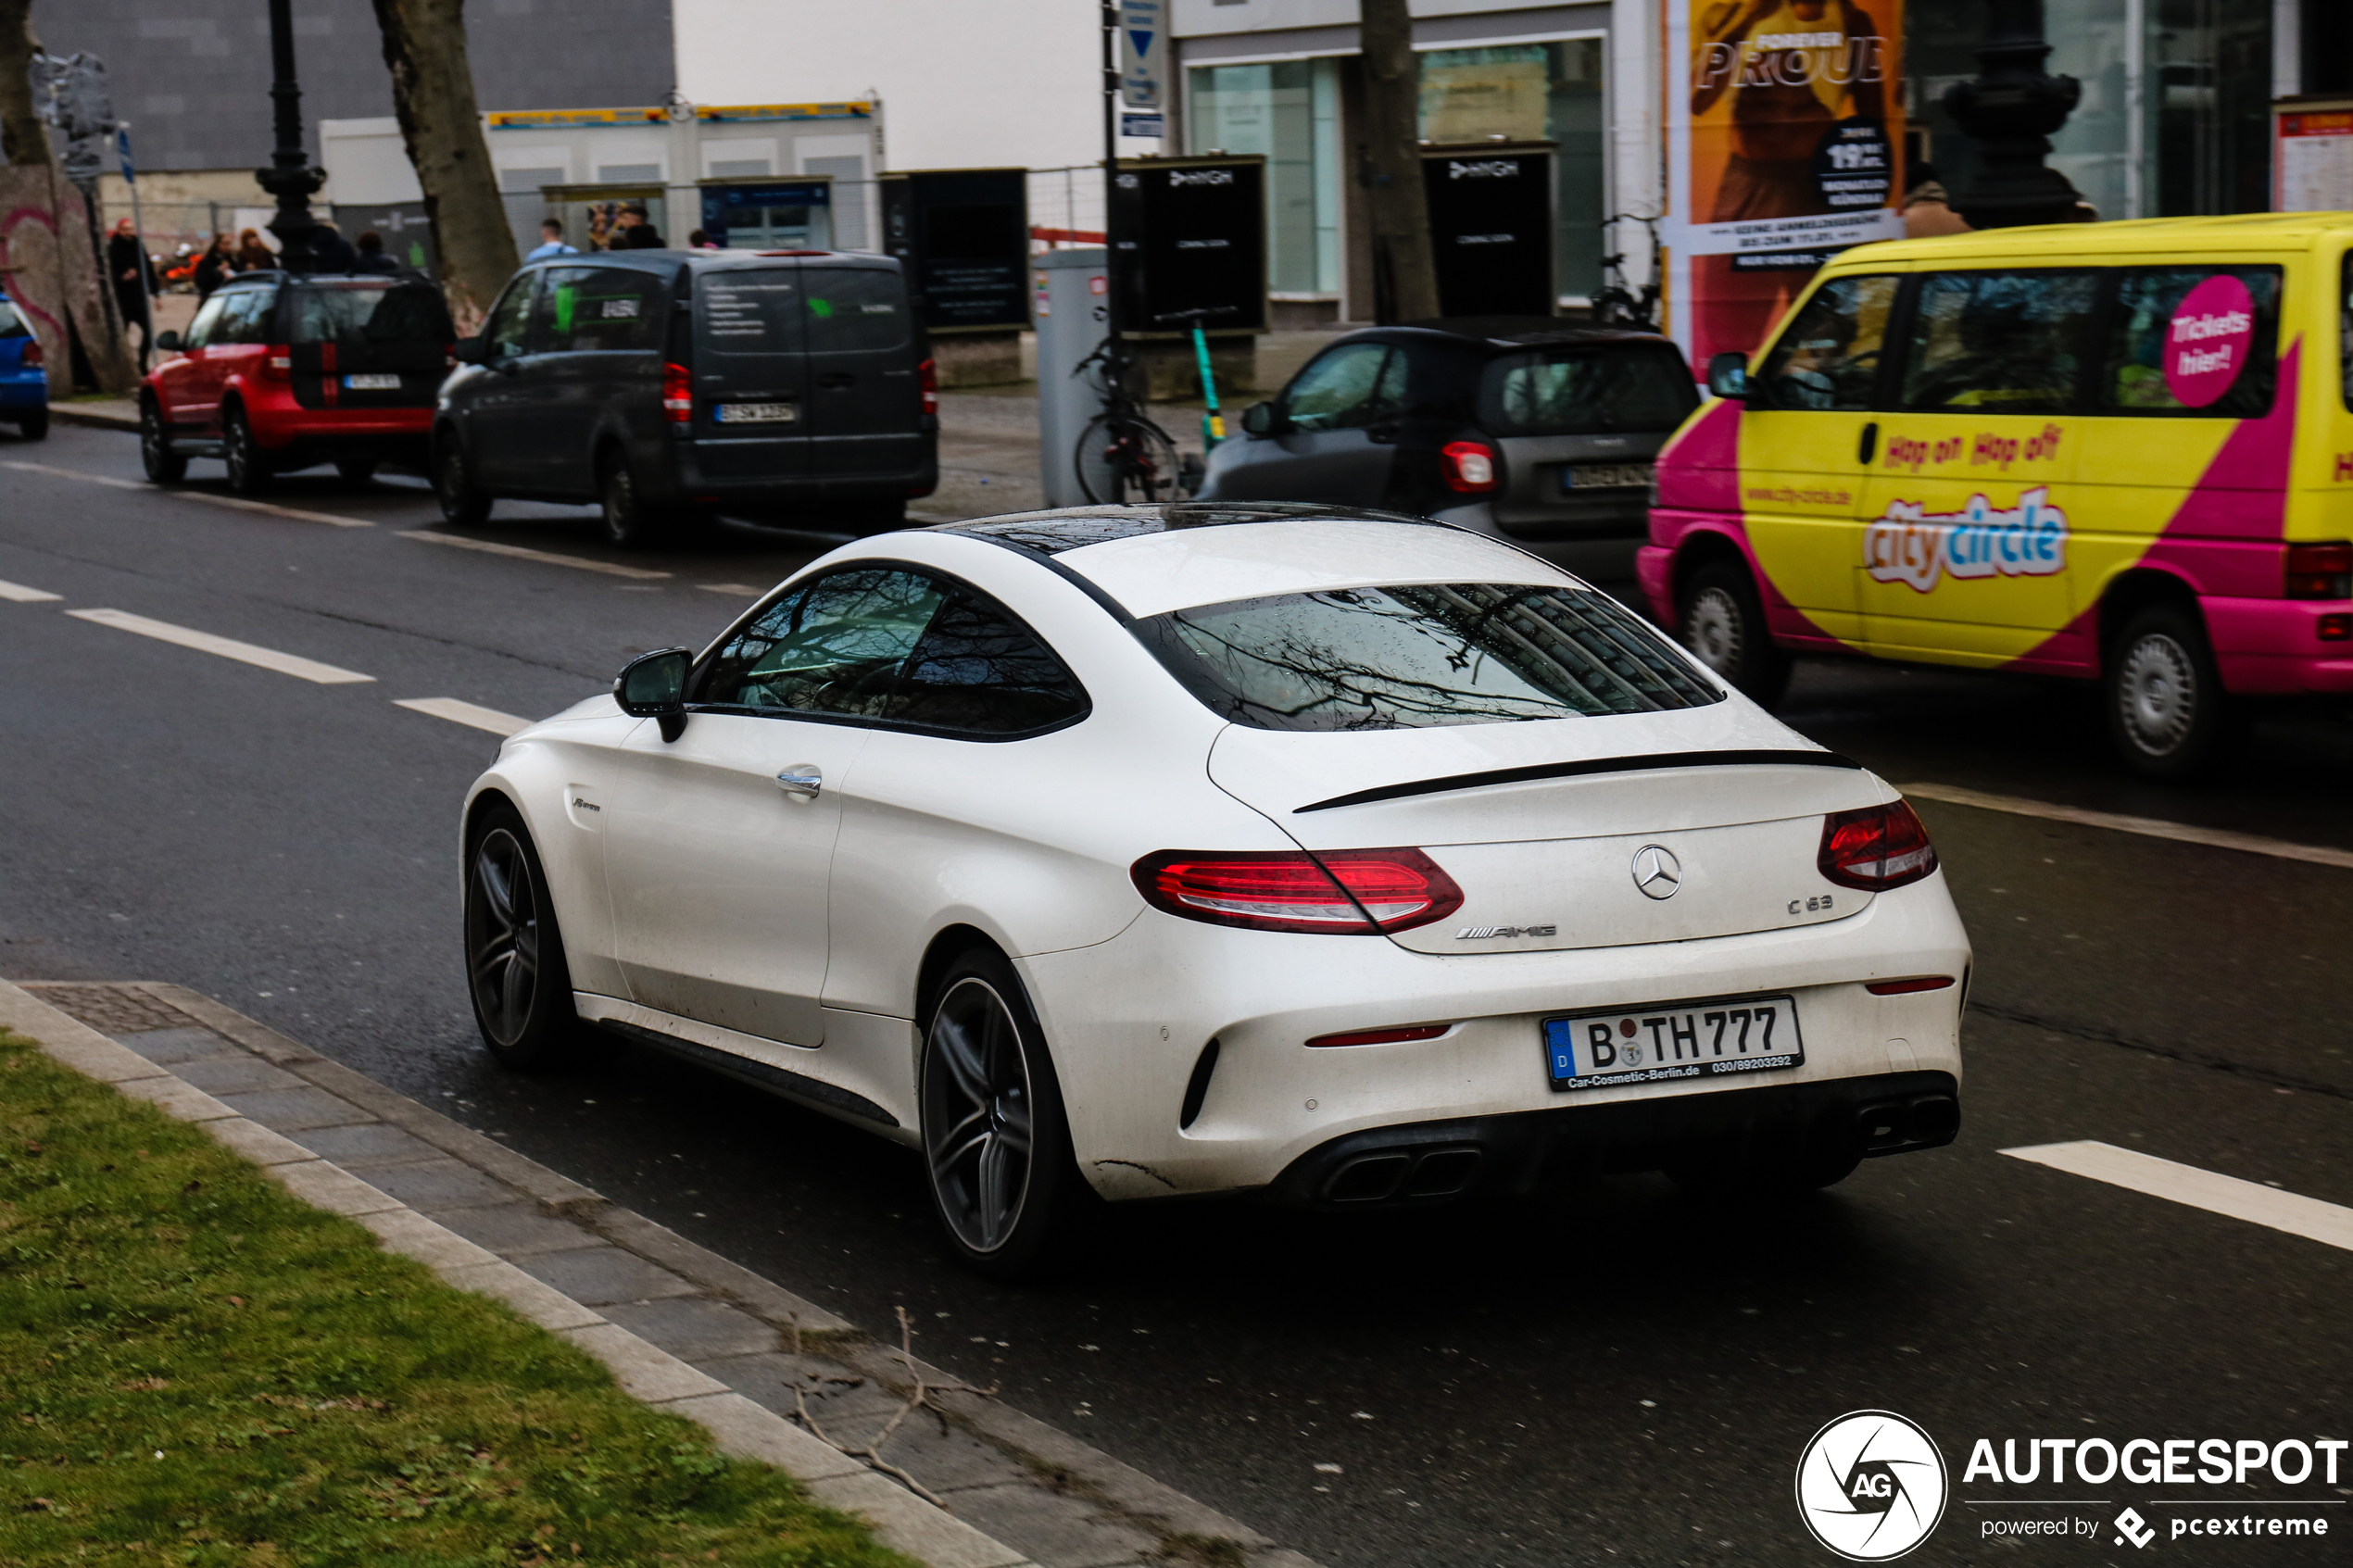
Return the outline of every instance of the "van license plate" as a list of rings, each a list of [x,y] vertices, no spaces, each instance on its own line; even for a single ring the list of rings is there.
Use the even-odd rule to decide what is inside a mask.
[[[719,423],[733,424],[765,422],[774,423],[795,422],[798,417],[797,407],[790,403],[773,402],[767,403],[720,404],[714,410],[714,420]]]
[[[1782,993],[1556,1016],[1543,1020],[1540,1028],[1550,1086],[1560,1092],[1774,1071],[1803,1066],[1805,1059],[1793,997]]]
[[[343,379],[343,385],[347,391],[396,391],[401,389],[401,376],[392,373],[346,374]]]
[[[1568,491],[1647,487],[1653,477],[1652,464],[1644,463],[1620,463],[1617,464],[1579,464],[1567,466],[1563,471],[1563,489]]]

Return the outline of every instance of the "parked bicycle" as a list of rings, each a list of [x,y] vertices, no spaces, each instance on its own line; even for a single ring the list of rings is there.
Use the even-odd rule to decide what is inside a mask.
[[[1181,464],[1173,440],[1149,415],[1128,386],[1131,360],[1124,345],[1109,336],[1074,370],[1074,374],[1093,374],[1101,390],[1102,410],[1083,430],[1076,449],[1075,470],[1083,495],[1094,504],[1151,504],[1178,499],[1181,492]]]
[[[1595,325],[1656,332],[1659,329],[1663,255],[1657,234],[1657,218],[1633,214],[1617,214],[1604,221],[1605,231],[1624,221],[1643,224],[1650,237],[1651,262],[1649,281],[1637,292],[1629,286],[1622,265],[1626,258],[1623,251],[1604,256],[1604,285],[1591,302]]]

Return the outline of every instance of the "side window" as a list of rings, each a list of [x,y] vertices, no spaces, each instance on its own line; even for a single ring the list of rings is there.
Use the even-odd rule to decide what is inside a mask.
[[[2276,381],[2276,345],[2281,271],[2271,267],[2124,269],[2119,272],[2116,307],[2100,383],[2101,412],[2241,418],[2259,417],[2271,409]]]
[[[494,307],[483,328],[483,341],[493,358],[516,356],[524,352],[524,331],[537,274],[527,274],[514,280]]]
[[[1361,427],[1372,421],[1382,410],[1384,398],[1401,402],[1404,375],[1403,356],[1395,356],[1396,371],[1389,372],[1392,350],[1378,342],[1341,345],[1324,354],[1302,370],[1283,395],[1283,410],[1294,428],[1311,432]]]
[[[1900,407],[1919,410],[1962,409],[2023,414],[2063,413],[2075,408],[2099,277],[2092,271],[2027,270],[1935,273],[1922,276],[1903,377]]]
[[[1889,320],[1901,280],[1893,274],[1838,278],[1824,284],[1806,302],[1774,346],[1752,385],[1751,406],[1779,409],[1863,410],[1871,408]]]
[[[216,294],[201,305],[183,339],[183,346],[188,349],[204,347],[214,341],[221,319],[232,302],[230,297]]]
[[[983,735],[1016,734],[1076,720],[1088,711],[1088,699],[1071,672],[1018,618],[993,601],[967,590],[954,589],[937,610],[906,666],[901,697],[887,717],[906,723]]]
[[[275,289],[247,289],[227,294],[228,305],[208,341],[214,345],[266,343],[276,297]]]
[[[925,574],[894,568],[854,568],[827,574],[786,595],[747,623],[706,667],[694,691],[698,705],[785,716],[800,713],[885,719],[900,693],[901,671],[946,596],[942,586]]]
[[[640,351],[659,346],[665,293],[659,279],[649,274],[623,269],[566,267],[547,269],[540,287],[530,339],[534,352]]]
[[[808,352],[887,351],[906,345],[910,335],[909,314],[904,287],[899,275],[880,269],[809,266],[802,270]]]

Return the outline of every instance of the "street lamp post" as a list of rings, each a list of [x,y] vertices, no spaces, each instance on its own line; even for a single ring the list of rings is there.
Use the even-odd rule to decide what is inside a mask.
[[[277,210],[268,228],[281,241],[280,264],[291,272],[308,272],[312,264],[312,241],[321,227],[311,215],[308,199],[324,183],[324,172],[313,167],[302,145],[301,93],[296,80],[291,0],[271,0],[269,8],[273,77],[271,91],[275,144],[271,167],[256,171],[261,188],[277,198]]]
[[[2071,76],[2051,76],[2042,68],[2052,49],[2043,36],[2042,0],[1987,0],[1988,39],[1977,51],[1981,75],[1953,84],[1944,96],[1945,110],[1961,131],[1981,144],[1981,168],[1957,207],[1962,217],[1975,228],[1985,229],[2073,221],[2082,198],[2065,176],[2043,162],[2053,149],[2047,137],[2062,126],[2081,96],[2081,83]]]

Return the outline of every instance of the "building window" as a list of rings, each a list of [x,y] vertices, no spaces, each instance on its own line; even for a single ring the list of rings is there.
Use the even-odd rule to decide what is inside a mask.
[[[1565,299],[1586,299],[1601,286],[1606,193],[1603,39],[1584,38],[1545,43],[1428,50],[1421,53],[1421,136],[1431,143],[1553,142],[1556,188],[1554,262],[1556,293]]]
[[[1191,69],[1188,141],[1192,153],[1257,154],[1265,156],[1269,289],[1275,295],[1336,295],[1340,290],[1340,138],[1337,61],[1315,60],[1204,67]]]

